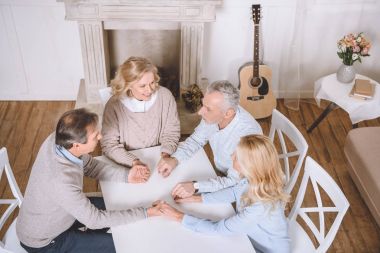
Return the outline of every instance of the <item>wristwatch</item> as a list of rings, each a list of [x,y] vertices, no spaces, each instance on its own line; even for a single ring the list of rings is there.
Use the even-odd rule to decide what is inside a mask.
[[[195,190],[195,194],[196,193],[199,191],[199,183],[195,181],[193,181],[193,186]]]

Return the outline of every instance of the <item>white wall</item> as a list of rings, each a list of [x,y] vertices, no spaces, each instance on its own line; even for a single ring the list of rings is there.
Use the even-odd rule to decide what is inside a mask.
[[[79,81],[83,74],[78,28],[76,22],[65,21],[65,16],[63,3],[57,3],[52,0],[37,1],[19,0],[8,1],[0,0],[0,100],[75,100],[79,85]]]
[[[371,56],[363,59],[363,64],[354,64],[359,72],[380,82],[380,50],[379,46],[380,32],[379,26],[380,22],[379,0],[303,0],[308,3],[300,37],[294,34],[295,28],[296,0],[266,0],[259,1],[237,0],[224,0],[223,6],[217,8],[216,23],[206,24],[205,30],[203,76],[208,78],[210,82],[221,79],[227,79],[238,85],[238,68],[247,61],[252,61],[252,36],[251,3],[261,3],[263,16],[261,22],[264,58],[264,63],[270,66],[273,72],[273,90],[281,96],[290,81],[284,78],[285,71],[292,71],[290,62],[295,58],[293,54],[299,54],[301,62],[300,67],[302,79],[299,84],[303,96],[312,96],[314,79],[335,72],[341,63],[336,54],[336,41],[349,32],[363,32],[372,40],[373,47],[370,51]],[[0,100],[75,100],[80,79],[83,75],[78,29],[75,22],[64,20],[64,3],[57,3],[53,0],[0,0]],[[299,49],[290,50],[294,38],[300,38]]]

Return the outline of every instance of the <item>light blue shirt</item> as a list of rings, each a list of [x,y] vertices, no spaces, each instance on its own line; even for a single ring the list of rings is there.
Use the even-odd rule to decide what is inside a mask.
[[[241,137],[252,134],[262,134],[262,130],[260,126],[254,118],[249,113],[239,106],[237,110],[234,118],[225,128],[220,130],[217,124],[207,124],[203,119],[199,124],[192,135],[179,145],[177,151],[172,156],[176,158],[180,163],[188,159],[208,142],[209,142],[213,152],[214,160],[217,169],[228,176],[226,177],[218,177],[203,181],[199,181],[199,192],[213,192],[236,184],[239,180],[237,173],[232,169],[232,162],[231,155],[234,152]]]
[[[182,222],[184,226],[194,231],[209,234],[236,235],[240,234],[248,236],[256,252],[281,253],[290,253],[290,239],[288,235],[288,224],[284,212],[283,205],[279,203],[273,208],[268,204],[261,202],[257,202],[249,206],[242,207],[240,199],[243,193],[247,190],[248,184],[247,179],[243,179],[234,186],[215,192],[202,194],[203,203],[231,203],[236,201],[237,213],[231,217],[215,222],[208,220],[197,218],[189,215],[185,215]]]
[[[56,145],[56,154],[64,158],[65,158],[73,163],[78,165],[83,168],[83,161],[79,158],[71,154],[68,150],[63,147],[59,145]]]

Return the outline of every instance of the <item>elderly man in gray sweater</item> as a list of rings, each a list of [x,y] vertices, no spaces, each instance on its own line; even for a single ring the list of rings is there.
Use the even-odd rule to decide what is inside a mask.
[[[232,167],[232,161],[231,156],[235,149],[241,137],[252,134],[262,134],[262,129],[255,119],[245,110],[239,104],[239,90],[228,81],[216,81],[208,86],[203,102],[202,106],[198,113],[202,118],[201,122],[196,128],[193,134],[180,144],[176,152],[169,158],[162,158],[158,165],[159,172],[166,178],[178,164],[187,160],[208,142],[212,149],[215,164],[217,170],[226,175],[196,182],[185,182],[177,184],[174,188],[172,192],[173,197],[185,198],[190,196],[196,192],[212,192],[235,185],[239,180],[238,175]]]
[[[103,198],[87,198],[83,191],[83,177],[86,176],[101,180],[112,180],[126,182],[133,180],[137,172],[130,173],[125,169],[112,167],[91,157],[88,153],[93,151],[101,137],[98,127],[98,116],[83,109],[77,109],[65,113],[59,120],[55,133],[51,134],[41,146],[33,166],[17,222],[16,228],[17,234],[23,248],[30,252],[115,252],[114,246],[111,234],[107,233],[107,228],[112,226],[131,223],[160,213],[158,206],[147,208],[136,208],[128,210],[110,211],[105,209]],[[79,230],[80,226],[86,228]]]

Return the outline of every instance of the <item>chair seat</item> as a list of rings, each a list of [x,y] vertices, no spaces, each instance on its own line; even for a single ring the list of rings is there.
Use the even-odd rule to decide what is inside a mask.
[[[289,223],[289,235],[291,239],[291,252],[294,253],[298,253],[315,252],[316,250],[312,242],[307,234],[301,226],[295,221]]]
[[[12,223],[8,229],[5,235],[3,240],[5,245],[4,249],[7,250],[9,251],[7,252],[18,253],[27,253],[21,246],[16,233],[16,223],[17,217]]]

